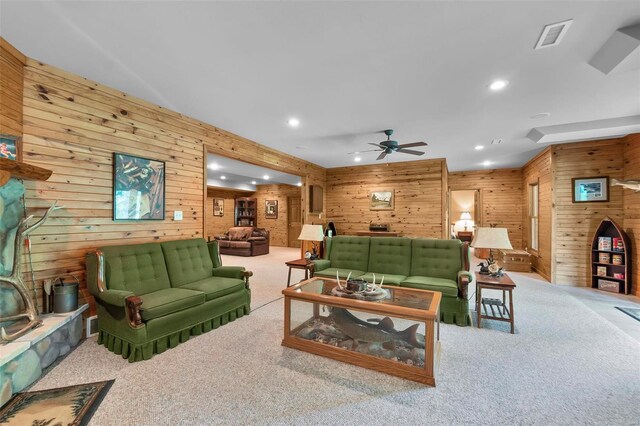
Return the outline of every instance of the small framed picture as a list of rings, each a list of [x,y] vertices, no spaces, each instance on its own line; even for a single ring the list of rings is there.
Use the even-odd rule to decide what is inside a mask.
[[[573,203],[592,202],[609,202],[609,193],[608,189],[609,185],[609,176],[603,176],[601,177],[575,178],[572,179],[573,193]]]
[[[597,269],[597,275],[600,276],[607,276],[607,267],[605,266],[598,266]]]
[[[214,198],[213,203],[213,216],[218,216],[222,217],[224,214],[224,199],[222,198]]]
[[[369,195],[370,206],[370,210],[394,210],[394,190],[378,190],[376,191],[371,191]]]
[[[278,201],[276,200],[266,200],[265,203],[265,218],[268,219],[277,219],[278,215]]]
[[[5,158],[11,160],[18,161],[22,161],[22,137],[5,134],[0,134],[0,158]]]

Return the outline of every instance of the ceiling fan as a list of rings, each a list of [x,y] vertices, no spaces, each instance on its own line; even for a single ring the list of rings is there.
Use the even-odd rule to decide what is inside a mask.
[[[377,160],[382,160],[389,154],[397,152],[414,155],[422,155],[425,153],[421,151],[411,150],[406,148],[422,146],[427,146],[428,144],[424,142],[417,142],[404,144],[400,144],[394,140],[389,140],[394,131],[391,129],[387,129],[389,130],[384,130],[384,134],[387,135],[387,140],[379,143],[368,143],[378,148],[376,149],[365,151],[358,151],[361,152],[365,152],[382,151],[380,155],[377,158]]]

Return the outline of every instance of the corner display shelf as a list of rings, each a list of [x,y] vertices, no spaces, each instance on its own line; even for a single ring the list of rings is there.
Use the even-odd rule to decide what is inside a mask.
[[[629,238],[626,234],[614,221],[605,216],[594,235],[592,243],[591,266],[591,286],[594,288],[622,294],[630,294],[631,290],[631,246]],[[613,241],[622,241],[622,247],[617,249]],[[600,238],[605,238],[606,247],[603,247],[600,243]],[[599,268],[601,269],[600,274],[597,273]],[[606,271],[604,275],[601,272]]]
[[[250,197],[239,197],[235,199],[235,226],[257,226],[257,199]]]

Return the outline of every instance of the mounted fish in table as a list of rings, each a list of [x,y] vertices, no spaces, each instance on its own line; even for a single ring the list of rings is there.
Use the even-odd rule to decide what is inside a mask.
[[[395,330],[395,326],[392,320],[388,317],[381,319],[373,319],[368,322],[363,321],[356,317],[345,309],[333,307],[329,316],[336,325],[338,329],[353,340],[356,345],[358,341],[385,344],[392,347],[395,341],[403,341],[408,343],[414,347],[421,348],[425,347],[423,339],[419,340],[417,330],[420,324],[415,324],[402,331]],[[378,322],[374,325],[370,322]]]

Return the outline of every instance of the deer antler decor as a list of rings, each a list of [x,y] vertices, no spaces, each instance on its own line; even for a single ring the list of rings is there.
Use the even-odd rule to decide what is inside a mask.
[[[22,253],[25,238],[32,232],[43,224],[53,211],[63,208],[56,205],[57,201],[55,201],[40,220],[28,227],[28,222],[33,218],[33,214],[21,221],[16,234],[14,246],[13,268],[10,276],[0,276],[0,282],[11,285],[17,290],[23,300],[24,304],[26,308],[26,312],[8,317],[0,317],[0,322],[7,321],[13,321],[26,318],[30,321],[27,324],[14,333],[7,333],[3,326],[0,330],[0,337],[6,341],[11,341],[16,339],[42,324],[42,321],[39,319],[37,310],[33,302],[23,281],[22,275]]]

